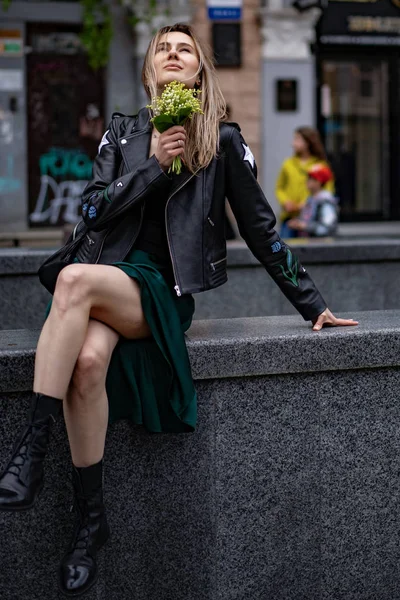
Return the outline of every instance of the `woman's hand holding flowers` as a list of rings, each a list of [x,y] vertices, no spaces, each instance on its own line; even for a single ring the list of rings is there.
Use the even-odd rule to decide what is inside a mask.
[[[186,133],[184,127],[180,126],[174,126],[160,134],[158,141],[158,146],[155,155],[161,167],[164,171],[168,170],[172,165],[175,158],[183,154],[185,149]]]
[[[203,114],[201,107],[201,103],[198,97],[202,90],[190,89],[185,87],[183,82],[173,81],[164,86],[164,90],[160,97],[154,97],[152,104],[146,107],[151,109],[154,115],[151,121],[156,129],[162,134],[171,129],[177,129],[177,126],[181,126],[185,123],[187,119],[192,119],[195,114]],[[182,169],[182,160],[180,156],[183,152],[179,147],[185,148],[179,139],[175,143],[175,149],[171,148],[168,149],[174,151],[172,163],[167,171],[180,174]]]

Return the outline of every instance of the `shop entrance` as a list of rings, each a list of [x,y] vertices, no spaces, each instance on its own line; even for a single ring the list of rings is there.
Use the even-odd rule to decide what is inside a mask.
[[[398,119],[394,114],[398,106],[398,92],[396,66],[396,61],[385,56],[379,57],[380,52],[355,52],[353,48],[349,50],[335,48],[334,54],[327,51],[320,57],[319,98],[319,125],[324,137],[325,145],[337,179],[337,193],[340,199],[341,221],[368,220],[386,220],[395,216],[397,211],[392,199],[398,196],[399,185],[398,176],[398,153],[395,153],[396,140],[399,136]]]
[[[27,57],[28,89],[27,99],[28,127],[29,215],[30,226],[59,226],[65,223],[76,223],[78,219],[82,192],[92,174],[92,162],[97,153],[98,145],[104,131],[104,96],[103,71],[93,72],[88,65],[87,56],[83,53],[77,30],[73,31],[71,27],[36,25],[29,27],[28,38],[32,51]]]
[[[316,28],[317,44],[319,127],[323,134],[329,155],[336,172],[338,193],[341,201],[341,219],[349,221],[400,219],[400,170],[399,166],[400,146],[400,120],[398,108],[400,104],[400,0],[328,0]]]

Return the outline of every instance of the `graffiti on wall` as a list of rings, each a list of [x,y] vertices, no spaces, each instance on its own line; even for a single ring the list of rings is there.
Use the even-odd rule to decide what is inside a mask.
[[[68,223],[75,223],[78,219],[82,193],[92,173],[92,161],[86,153],[75,149],[51,148],[48,152],[42,155],[39,160],[40,174],[40,189],[36,201],[35,209],[30,215],[31,223],[40,223],[47,222],[55,224],[61,221]]]
[[[4,110],[0,106],[0,147],[1,151],[0,170],[0,194],[4,195],[12,193],[20,190],[22,186],[20,178],[17,177],[15,173],[14,162],[15,164],[14,156],[12,152],[13,148],[14,135],[13,116],[13,112]]]

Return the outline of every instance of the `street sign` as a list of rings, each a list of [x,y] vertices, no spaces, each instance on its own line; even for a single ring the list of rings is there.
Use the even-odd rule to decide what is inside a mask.
[[[242,15],[242,0],[207,0],[208,14],[208,18],[211,20],[240,20]]]

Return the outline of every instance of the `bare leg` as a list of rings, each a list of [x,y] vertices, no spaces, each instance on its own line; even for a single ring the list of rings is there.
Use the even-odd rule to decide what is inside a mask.
[[[142,338],[151,335],[142,311],[139,285],[118,268],[101,265],[71,265],[63,270],[58,279],[51,312],[40,339],[35,367],[35,390],[60,398],[65,398],[64,411],[73,462],[78,468],[96,464],[103,456],[108,417],[108,403],[105,388],[106,375],[111,356],[120,334],[128,338]]]
[[[119,339],[117,332],[99,321],[90,319],[85,341],[78,357],[66,401],[64,403],[64,416],[67,428],[73,464],[77,467],[86,467],[98,463],[103,457],[108,420],[108,401],[105,386],[106,376],[112,353]]]
[[[37,349],[35,367],[34,390],[62,400],[66,397],[75,364],[86,337],[90,317],[98,319],[128,338],[150,336],[150,331],[144,318],[141,306],[139,286],[118,268],[101,265],[76,265],[65,267],[59,275],[49,316],[42,330]]]

